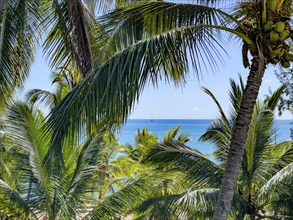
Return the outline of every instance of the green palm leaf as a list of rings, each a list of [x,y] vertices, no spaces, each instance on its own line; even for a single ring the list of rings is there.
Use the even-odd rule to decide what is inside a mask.
[[[79,69],[84,76],[90,73],[92,69],[92,58],[90,46],[91,46],[89,33],[93,24],[95,21],[93,16],[86,16],[87,8],[83,3],[83,1],[73,1],[65,0],[61,1],[54,0],[50,1],[47,1],[43,8],[44,16],[44,26],[51,29],[44,42],[43,47],[45,52],[50,59],[49,59],[51,66],[57,69],[61,67],[68,69],[68,67]]]
[[[186,181],[190,181],[190,183],[195,184],[202,187],[218,187],[221,181],[223,170],[218,165],[208,158],[199,152],[183,144],[176,141],[173,141],[166,144],[160,144],[155,146],[150,150],[146,156],[146,160],[152,163],[160,169],[160,165],[161,166],[168,170],[173,170],[186,173]]]
[[[287,161],[288,165],[287,165],[281,169],[272,176],[259,190],[259,195],[262,196],[267,196],[271,190],[272,191],[276,187],[281,185],[282,186],[280,190],[286,190],[285,188],[291,185],[287,185],[288,181],[291,181],[293,169],[293,165],[292,161],[291,163]],[[287,151],[284,152],[285,156],[288,151],[290,158],[291,157],[292,159],[292,149],[293,145],[291,141],[287,141],[289,142],[284,142],[279,145],[278,148],[282,149],[287,146]],[[289,146],[289,150],[288,148]]]
[[[1,201],[0,206],[0,213],[6,214],[12,216],[10,217],[19,218],[25,218],[29,216],[30,215],[35,219],[37,219],[36,215],[33,212],[19,193],[2,180],[0,178],[0,197]]]
[[[151,197],[157,193],[160,189],[159,187],[165,179],[163,174],[161,177],[163,178],[158,179],[159,174],[155,175],[150,175],[140,178],[140,179],[129,184],[124,188],[110,196],[104,199],[102,203],[101,203],[91,212],[83,219],[118,219],[124,215],[127,211],[135,208],[146,199]]]
[[[171,219],[173,218],[185,220],[186,219],[198,219],[207,218],[211,216],[214,210],[217,200],[217,196],[219,189],[205,188],[207,189],[202,189],[191,191],[186,192],[181,194],[168,195],[151,198],[142,203],[135,211],[141,215],[143,215],[144,219]]]
[[[26,99],[30,105],[34,105],[39,102],[44,104],[46,106],[50,106],[48,107],[52,108],[57,105],[57,101],[55,96],[52,92],[44,90],[38,89],[32,89],[34,90],[30,90],[26,95]]]
[[[217,36],[212,34],[213,32],[205,28],[189,27],[185,27],[160,35],[139,42],[118,53],[112,58],[96,69],[94,73],[90,75],[75,87],[59,105],[54,110],[48,120],[48,128],[52,130],[54,137],[53,148],[58,146],[62,136],[66,135],[69,125],[81,131],[86,128],[89,132],[91,122],[101,119],[108,118],[108,124],[124,121],[132,109],[142,90],[149,81],[156,85],[159,79],[172,80],[176,85],[186,77],[188,62],[187,54],[197,54],[201,58],[209,54],[201,54],[201,49],[205,50],[212,40],[217,42]],[[85,123],[81,123],[84,117],[86,117]]]
[[[40,22],[40,17],[38,8],[40,3],[39,1],[27,0],[21,1],[3,1],[1,5],[0,23],[1,21],[0,36],[0,87],[1,99],[7,100],[5,94],[10,95],[17,87],[22,86],[28,75],[30,70],[30,66],[33,61],[34,57],[36,39],[36,35]]]

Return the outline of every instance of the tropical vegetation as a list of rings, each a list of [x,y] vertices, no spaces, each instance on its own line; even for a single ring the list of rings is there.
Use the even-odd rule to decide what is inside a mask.
[[[290,18],[292,13],[292,0],[244,1],[230,2],[231,10],[227,11],[228,5],[217,1],[198,1],[194,4],[184,4],[160,1],[149,1],[133,3],[117,9],[99,19],[103,29],[98,37],[105,47],[109,46],[114,53],[98,66],[79,84],[70,93],[53,111],[48,121],[48,128],[54,132],[51,157],[60,150],[62,138],[72,129],[81,127],[90,133],[91,121],[102,121],[106,117],[109,124],[124,122],[131,111],[142,90],[149,81],[156,85],[158,81],[163,78],[176,84],[184,82],[191,63],[194,72],[200,75],[204,66],[214,69],[221,58],[220,53],[224,50],[222,46],[223,36],[219,33],[224,30],[242,41],[242,54],[244,67],[249,67],[249,74],[238,117],[234,130],[218,202],[214,219],[227,219],[229,213],[234,192],[244,153],[244,148],[254,107],[265,70],[269,64],[280,64],[287,69],[293,57],[290,51],[290,47],[287,41],[291,36]],[[248,51],[252,57],[251,64],[248,59]],[[220,4],[224,4],[225,10],[220,9]]]
[[[217,185],[205,185],[217,189],[214,193],[218,199],[217,208],[211,208],[215,219],[225,219],[235,214],[229,212],[233,201],[239,195],[239,179],[250,182],[240,188],[242,194],[254,195],[252,179],[246,180],[242,175],[247,155],[246,149],[252,135],[258,141],[256,134],[251,134],[251,127],[255,120],[271,117],[269,112],[275,108],[275,93],[264,106],[260,106],[256,101],[263,76],[268,65],[280,64],[287,69],[293,59],[290,43],[292,36],[291,30],[292,0],[284,0],[210,1],[196,0],[190,4],[160,1],[121,0],[117,1],[103,0],[99,1],[77,0],[5,0],[0,2],[0,120],[1,157],[0,172],[3,203],[1,214],[9,213],[14,210],[12,218],[47,218],[51,219],[66,218],[105,218],[115,211],[115,217],[121,218],[112,202],[116,202],[121,211],[130,210],[127,206],[136,207],[151,196],[147,193],[141,195],[139,201],[132,199],[117,201],[116,192],[125,195],[152,188],[153,197],[161,195],[163,201],[166,194],[181,193],[201,180],[189,182],[188,176],[176,170],[167,171],[148,163],[148,159],[157,154],[151,147],[134,149],[123,145],[122,156],[118,154],[117,166],[114,170],[116,158],[110,159],[114,150],[96,158],[88,157],[87,150],[97,156],[104,146],[116,149],[110,142],[105,144],[104,136],[125,122],[146,85],[151,82],[155,87],[162,78],[177,85],[182,85],[187,80],[188,72],[192,70],[198,77],[204,71],[216,71],[218,62],[224,62],[222,55],[225,51],[223,43],[227,36],[223,31],[230,34],[242,42],[242,57],[244,67],[250,70],[245,89],[241,88],[241,97],[234,108],[235,112],[230,121],[221,111],[222,129],[226,137],[225,141],[226,157],[218,164],[197,152],[197,157],[206,164],[213,164],[211,170],[218,182],[223,178],[221,188]],[[28,104],[12,101],[17,89],[22,87],[29,74],[36,52],[36,48],[39,42],[55,74],[53,82],[57,87],[54,93],[40,90],[33,90],[28,95]],[[241,207],[246,209],[243,215],[258,216],[270,216],[286,218],[286,207],[272,211],[269,205],[262,205],[263,210],[259,210],[254,197],[249,199],[256,204]],[[185,152],[196,152],[184,145],[189,139],[181,135],[177,142],[170,141],[166,135],[163,150],[170,146]],[[183,218],[206,213],[188,206],[189,208],[171,214],[178,218]],[[38,106],[38,102],[43,102],[50,112],[49,118],[45,118]],[[267,176],[262,178],[268,181],[282,169],[290,165],[285,163]],[[256,129],[270,129],[269,119],[262,121]],[[255,149],[253,147],[248,166],[252,169]],[[152,169],[151,175],[141,179],[144,169]],[[85,202],[85,197],[96,201],[89,208]],[[147,135],[154,143],[155,139],[144,130],[142,136]],[[128,183],[136,180],[134,191]],[[174,180],[174,175],[179,175],[183,179]],[[149,179],[155,181],[146,185]],[[176,128],[170,137],[177,133]],[[265,138],[270,134],[259,135]],[[101,184],[95,184],[98,178]],[[258,187],[264,183],[257,182]],[[141,167],[145,162],[147,167]],[[133,169],[126,169],[129,165]],[[248,175],[253,175],[252,170]]]
[[[196,150],[187,146],[188,142],[182,142],[172,139],[165,139],[164,143],[153,145],[144,155],[144,163],[150,163],[155,171],[155,180],[153,174],[142,176],[137,180],[103,201],[101,205],[94,210],[93,220],[114,217],[119,213],[127,213],[136,219],[211,219],[216,205],[227,158],[232,134],[244,89],[243,83],[237,85],[232,79],[230,97],[233,110],[230,118],[226,115],[216,98],[208,89],[203,89],[213,99],[218,107],[220,117],[212,123],[205,133],[201,136],[200,140],[212,143],[215,148],[212,160]],[[253,118],[250,124],[248,137],[245,148],[244,158],[233,201],[229,219],[289,219],[293,218],[291,207],[293,190],[292,185],[292,155],[293,145],[292,140],[276,143],[274,138],[276,130],[273,128],[274,110],[285,86],[281,86],[265,103],[258,101],[254,109]],[[174,186],[176,191],[158,190],[163,181],[172,190]],[[164,179],[169,172],[178,172],[176,178],[168,180]],[[104,210],[108,210],[105,215]]]
[[[1,133],[1,155],[0,217],[6,219],[181,219],[211,219],[214,211],[228,154],[228,150],[244,90],[244,85],[240,77],[240,86],[231,79],[231,90],[229,95],[233,109],[231,115],[227,116],[216,98],[209,89],[203,89],[214,101],[218,108],[220,117],[214,121],[200,139],[211,143],[215,148],[211,158],[188,146],[189,137],[179,133],[179,126],[169,130],[162,142],[145,128],[137,133],[135,146],[121,145],[110,130],[85,140],[83,144],[75,145],[68,139],[64,141],[62,146],[63,170],[58,171],[44,165],[47,153],[50,147],[50,134],[44,135],[43,127],[45,120],[37,101],[52,104],[51,100],[54,94],[34,90],[28,93],[30,102],[26,104],[18,102],[10,104],[2,122]],[[274,137],[276,132],[273,127],[274,111],[286,84],[277,90],[263,103],[259,101],[254,108],[253,118],[251,122],[240,177],[238,179],[229,219],[291,219],[293,215],[290,205],[292,201],[292,181],[293,145],[292,141],[276,143]],[[55,82],[60,85],[67,81],[59,79]],[[56,86],[56,94],[60,93],[60,87]]]

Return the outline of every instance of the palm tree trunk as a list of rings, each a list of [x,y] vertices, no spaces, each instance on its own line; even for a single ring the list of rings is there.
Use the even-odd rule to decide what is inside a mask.
[[[216,210],[213,217],[214,220],[224,220],[228,219],[234,194],[235,188],[239,173],[241,168],[245,145],[250,122],[252,117],[253,110],[257,99],[263,76],[266,65],[266,61],[260,69],[259,64],[259,59],[256,55],[252,60],[252,63],[247,81],[246,87],[244,91],[242,100],[239,112],[236,121],[235,127],[233,131],[229,152],[221,187],[217,205]]]

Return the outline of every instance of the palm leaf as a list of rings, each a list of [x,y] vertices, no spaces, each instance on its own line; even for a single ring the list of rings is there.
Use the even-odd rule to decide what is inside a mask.
[[[50,59],[49,59],[51,66],[57,69],[61,67],[64,67],[68,69],[67,67],[78,68],[84,76],[90,73],[92,66],[92,59],[90,45],[89,33],[91,24],[90,17],[85,15],[86,6],[80,1],[73,1],[65,0],[61,1],[53,0],[44,4],[44,26],[51,29],[44,42],[43,47],[45,52]]]
[[[2,5],[0,17],[1,26],[0,31],[0,86],[0,93],[4,96],[0,99],[6,99],[5,94],[9,95],[14,91],[16,87],[22,86],[29,73],[31,64],[33,62],[35,49],[36,38],[36,34],[38,31],[40,17],[38,11],[39,1],[27,0],[21,1],[4,1]]]
[[[134,209],[144,201],[144,200],[153,196],[160,191],[160,186],[166,179],[166,177],[163,173],[161,176],[158,172],[156,175],[148,175],[141,178],[129,184],[124,188],[110,196],[105,198],[98,206],[93,209],[93,211],[88,214],[84,219],[120,219],[128,211]],[[158,179],[159,175],[161,179],[159,177]]]
[[[187,71],[188,61],[187,54],[197,54],[200,59],[209,54],[201,54],[201,50],[206,50],[207,46],[217,41],[217,35],[212,35],[212,31],[204,28],[190,27],[186,27],[139,42],[115,55],[115,56],[96,69],[94,73],[90,75],[75,87],[59,105],[52,112],[47,124],[47,128],[51,129],[54,136],[53,146],[57,147],[62,137],[66,136],[69,127],[79,129],[79,137],[81,137],[80,132],[85,129],[89,131],[92,122],[98,120],[107,118],[108,124],[123,122],[131,111],[142,90],[149,81],[156,85],[159,79],[165,78],[167,81],[172,80],[177,84],[185,78]]]
[[[171,219],[173,218],[185,220],[186,219],[198,219],[207,218],[211,217],[217,200],[217,196],[219,189],[206,188],[208,189],[201,189],[192,191],[188,191],[184,193],[171,195],[161,196],[151,198],[143,202],[135,211],[139,214],[144,216],[144,219]]]
[[[253,115],[250,124],[245,150],[245,158],[243,165],[243,174],[246,174],[249,179],[249,183],[256,179],[257,183],[255,184],[260,184],[260,182],[264,181],[266,182],[268,174],[274,172],[275,169],[273,168],[275,161],[273,157],[271,156],[272,152],[273,134],[276,132],[273,128],[273,122],[274,116],[273,112],[280,97],[285,87],[282,86],[274,92],[271,97],[270,96],[264,105],[262,105],[259,102],[255,104]],[[265,158],[270,158],[270,160],[266,160]]]
[[[32,89],[34,90],[30,90],[26,95],[26,99],[29,104],[30,102],[30,105],[34,105],[39,102],[44,104],[46,106],[50,106],[48,107],[53,108],[57,103],[57,101],[55,95],[49,91],[38,89]]]
[[[0,179],[0,197],[1,201],[0,206],[0,212],[7,215],[8,216],[19,218],[25,218],[29,216],[30,213],[35,219],[37,219],[36,215],[35,215],[27,204],[23,199],[19,193],[12,188],[6,183],[4,181]]]
[[[17,162],[16,167],[19,172],[20,176],[19,177],[22,181],[27,182],[33,181],[38,189],[36,191],[40,190],[44,192],[45,197],[36,197],[40,204],[46,204],[48,210],[50,210],[51,198],[53,197],[50,191],[51,187],[50,180],[48,174],[43,166],[43,160],[45,156],[48,149],[49,143],[49,137],[40,132],[40,130],[44,122],[43,117],[38,111],[32,112],[27,105],[20,103],[15,103],[8,108],[7,127],[16,149],[19,153],[15,154],[18,159]],[[24,190],[29,190],[26,184]],[[46,203],[41,202],[39,201],[45,199]]]
[[[190,183],[195,184],[199,187],[218,187],[221,181],[222,175],[223,170],[215,163],[205,156],[199,152],[181,143],[174,141],[164,144],[160,144],[153,147],[146,157],[146,161],[150,162],[157,167],[158,170],[170,170],[182,172],[186,173],[186,181],[190,181]]]
[[[230,128],[230,125],[228,120],[221,106],[216,98],[211,91],[206,88],[202,87],[204,88],[202,88],[204,92],[210,96],[217,106],[218,108],[219,114],[220,112],[221,119],[227,128]]]
[[[261,196],[265,196],[274,188],[278,186],[276,185],[283,185],[283,190],[287,190],[285,188],[286,183],[286,181],[290,181],[290,180],[292,177],[293,168],[293,164],[292,162],[288,164],[288,165],[281,169],[264,184],[259,190],[260,197]],[[286,144],[290,146],[291,146],[291,150],[292,148],[292,142],[289,141],[282,144]],[[280,190],[282,190],[281,188]]]

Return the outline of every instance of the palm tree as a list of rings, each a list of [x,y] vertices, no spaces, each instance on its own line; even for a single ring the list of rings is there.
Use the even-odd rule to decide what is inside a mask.
[[[150,161],[157,174],[156,182],[151,179],[147,181],[144,176],[120,191],[116,193],[115,197],[110,196],[97,208],[91,217],[101,216],[103,206],[110,207],[107,213],[109,217],[125,210],[129,213],[134,213],[144,219],[210,219],[214,212],[226,163],[228,155],[228,150],[231,139],[233,127],[235,127],[236,116],[239,109],[244,89],[242,81],[239,87],[232,79],[230,97],[233,108],[232,114],[229,118],[223,111],[221,106],[213,94],[208,89],[203,90],[214,100],[219,109],[220,117],[212,123],[206,132],[202,135],[201,140],[213,143],[216,149],[213,154],[215,162],[209,159],[199,152],[176,141],[152,146],[145,156],[143,162]],[[232,219],[262,219],[266,218],[275,219],[288,219],[293,217],[291,207],[293,191],[292,184],[292,168],[293,160],[292,155],[293,145],[291,140],[275,144],[274,136],[276,131],[273,127],[273,111],[276,107],[281,94],[286,86],[282,86],[264,103],[258,101],[254,109],[253,118],[250,124],[248,137],[245,148],[244,158],[240,175],[238,180],[232,205],[232,211],[229,216]],[[164,180],[163,173],[171,170],[182,174],[177,177],[177,181],[184,181],[185,189],[180,188],[177,192],[169,194],[162,194],[156,191]],[[138,194],[142,195],[143,199],[137,196]]]
[[[53,72],[52,75],[52,83],[55,87],[54,92],[46,91],[48,90],[37,89],[33,89],[27,92],[26,97],[26,101],[30,104],[28,105],[39,107],[38,105],[41,104],[45,106],[43,107],[49,107],[49,110],[51,110],[58,105],[61,101],[73,88],[76,84],[78,79],[76,79],[70,74],[72,73],[63,69],[61,72]]]
[[[49,147],[50,134],[42,132],[42,127],[45,121],[42,112],[35,106],[34,108],[23,103],[15,103],[9,106],[7,115],[3,119],[5,126],[1,131],[5,131],[5,135],[1,136],[1,152],[0,156],[1,166],[0,179],[0,218],[5,217],[21,219],[81,219],[95,207],[99,207],[104,198],[126,186],[132,181],[137,180],[140,175],[150,172],[149,165],[140,164],[143,152],[142,148],[142,144],[149,147],[155,144],[149,137],[152,136],[146,129],[137,135],[137,147],[125,146],[119,145],[116,137],[110,131],[91,139],[86,140],[84,144],[77,146],[72,145],[72,143],[65,140],[62,153],[62,157],[64,165],[64,170],[58,172],[54,169],[48,169],[43,163]],[[177,127],[167,135],[170,139],[175,137],[178,131]],[[154,140],[157,139],[153,134]],[[179,138],[183,139],[181,134]],[[7,146],[3,145],[7,142]]]
[[[11,159],[7,165],[9,173],[1,170],[0,177],[0,216],[21,219],[82,219],[89,211],[95,207],[110,189],[113,180],[112,176],[105,178],[105,173],[111,172],[111,167],[102,169],[105,163],[108,159],[104,161],[104,155],[112,151],[112,156],[117,150],[117,145],[111,134],[98,135],[91,139],[86,140],[85,143],[75,146],[71,142],[65,141],[63,147],[62,156],[64,165],[64,169],[58,172],[54,169],[47,169],[43,163],[50,144],[50,134],[42,132],[42,127],[45,121],[42,113],[39,109],[31,107],[22,103],[14,103],[8,107],[8,115],[4,118],[5,122],[5,130],[8,141],[7,151],[3,151],[1,146],[1,162],[2,162],[2,152],[10,157],[4,158],[4,162],[10,158]],[[101,189],[104,190],[101,196]],[[1,163],[1,166],[6,165]]]
[[[44,1],[40,0],[4,0],[0,2],[0,67],[1,71],[0,80],[0,86],[1,102],[11,100],[14,91],[23,86],[29,74],[31,65],[35,57],[37,45],[41,42],[43,51],[49,61],[50,67],[61,72],[65,69],[70,71],[71,75],[82,78],[91,72],[94,65],[97,65],[112,52],[104,50],[107,46],[96,40],[96,34],[97,30],[103,30],[96,20],[96,14],[109,9],[111,2],[107,0],[99,1],[75,0],[74,1],[64,0],[59,1],[55,0]],[[118,1],[117,5],[125,3],[123,1]]]
[[[49,136],[42,133],[41,128],[44,122],[44,118],[39,110],[31,111],[27,105],[20,103],[16,103],[9,107],[9,111],[6,122],[7,131],[11,139],[13,153],[12,168],[13,184],[6,182],[4,178],[0,180],[1,200],[1,213],[10,217],[23,219],[27,218],[38,219],[61,219],[67,216],[77,217],[90,208],[86,205],[87,201],[91,201],[91,189],[90,184],[95,175],[95,168],[93,167],[92,154],[98,150],[97,146],[101,142],[97,139],[90,141],[78,148],[70,149],[64,147],[64,160],[66,169],[58,173],[52,171],[46,170],[42,163],[49,146]],[[73,155],[68,154],[68,150],[75,151]],[[89,156],[88,150],[91,152]]]
[[[283,203],[283,199],[288,200],[288,204],[291,202],[292,188],[287,188],[288,180],[293,172],[284,173],[284,170],[288,171],[292,165],[292,158],[291,153],[293,145],[291,140],[276,144],[274,138],[277,132],[273,128],[274,109],[275,109],[282,93],[285,89],[287,85],[283,85],[276,91],[272,95],[264,104],[257,102],[254,108],[252,119],[249,125],[249,130],[244,152],[244,158],[242,162],[242,167],[236,188],[236,192],[242,197],[244,203],[239,210],[243,210],[243,217],[249,215],[251,219],[260,218],[288,218],[287,214],[291,213],[289,209],[290,205],[286,206],[283,205],[277,206],[277,202]],[[208,90],[204,89],[205,92],[210,95],[217,105],[221,116],[217,121],[213,122],[207,132],[201,136],[201,140],[214,143],[216,146],[215,156],[220,163],[225,168],[227,159],[233,130],[236,125],[236,117],[235,113],[239,112],[241,100],[244,93],[244,86],[240,78],[241,83],[239,87],[234,81],[231,81],[231,91],[229,95],[232,102],[234,115],[228,120],[215,96]],[[287,189],[282,192],[275,187],[282,186]]]
[[[190,61],[197,74],[201,73],[202,68],[209,66],[214,70],[218,60],[222,61],[220,51],[223,51],[221,30],[230,33],[243,42],[242,52],[244,66],[249,68],[249,74],[247,82],[233,134],[218,204],[214,219],[227,219],[241,165],[248,130],[254,107],[265,70],[268,65],[281,63],[285,67],[289,67],[292,56],[286,41],[290,36],[291,27],[290,22],[292,0],[242,1],[230,3],[233,8],[229,13],[218,8],[217,1],[199,1],[195,4],[180,4],[158,1],[147,1],[130,4],[104,16],[100,20],[104,28],[101,37],[107,39],[111,36],[110,44],[115,52],[113,56],[103,62],[93,70],[93,74],[90,75],[74,88],[72,92],[62,101],[52,113],[47,125],[55,134],[52,150],[58,148],[62,135],[66,134],[70,129],[82,127],[89,131],[91,122],[106,118],[109,124],[124,122],[131,111],[142,90],[149,81],[156,85],[159,80],[173,81],[177,85],[185,81]],[[248,51],[253,56],[250,64],[247,56]]]

